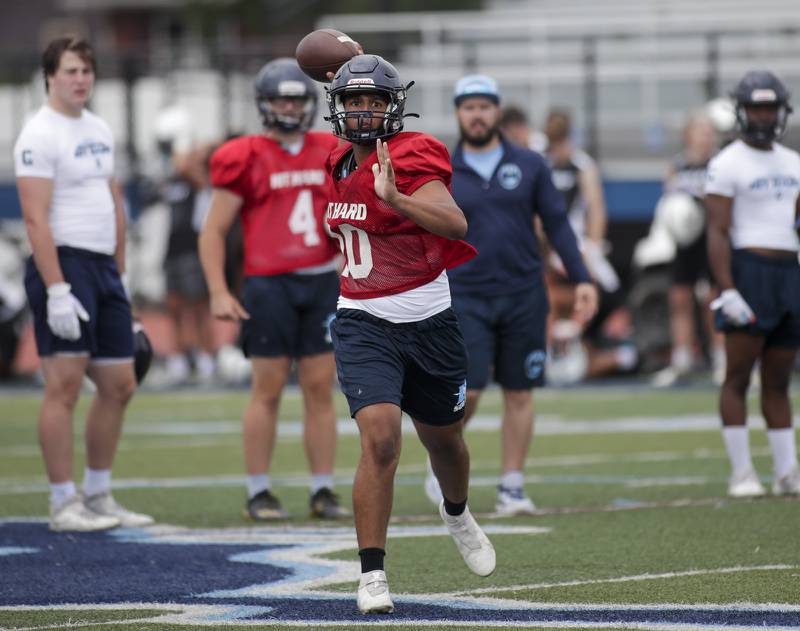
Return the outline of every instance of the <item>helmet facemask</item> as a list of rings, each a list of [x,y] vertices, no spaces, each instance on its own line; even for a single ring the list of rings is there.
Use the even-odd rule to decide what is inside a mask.
[[[378,139],[384,139],[397,134],[403,129],[403,114],[406,98],[406,87],[390,89],[382,88],[364,89],[364,86],[345,86],[327,91],[326,95],[330,116],[324,118],[331,123],[334,135],[356,144],[371,145]],[[358,110],[346,111],[344,102],[347,97],[355,94],[379,94],[387,99],[388,103],[386,111]],[[347,120],[357,120],[357,125],[355,129],[351,129],[347,124]],[[373,122],[376,118],[383,122],[377,127],[373,127]]]
[[[751,120],[748,116],[746,110],[747,106],[760,105],[756,103],[743,103],[739,102],[736,107],[736,117],[741,131],[741,135],[748,141],[758,144],[767,144],[780,139],[783,135],[785,131],[788,117],[792,110],[790,106],[784,102],[776,103],[777,115],[772,122],[762,123]]]
[[[312,127],[316,113],[316,96],[296,96],[281,95],[256,98],[256,104],[262,119],[263,126],[268,129],[275,129],[279,131],[289,133],[308,130]],[[271,102],[275,98],[296,98],[304,100],[304,105],[299,114],[282,114],[275,111]]]

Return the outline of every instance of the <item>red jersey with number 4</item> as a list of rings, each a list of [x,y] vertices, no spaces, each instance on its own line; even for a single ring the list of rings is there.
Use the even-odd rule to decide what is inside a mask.
[[[338,255],[338,247],[325,230],[324,217],[332,183],[324,168],[330,152],[338,145],[338,139],[327,133],[309,132],[305,134],[302,150],[293,156],[276,141],[261,135],[240,137],[227,142],[214,152],[211,161],[211,180],[214,187],[226,189],[244,199],[240,212],[244,238],[244,272],[246,276],[282,274],[327,263]]]
[[[376,163],[377,153],[373,153],[344,179],[333,178],[333,194],[327,206],[327,223],[346,257],[346,263],[340,278],[341,295],[348,298],[363,299],[392,295],[421,286],[436,279],[444,269],[454,267],[474,257],[477,251],[467,243],[435,235],[396,211],[375,194],[372,165]],[[403,132],[390,138],[387,143],[399,193],[410,195],[427,182],[440,179],[449,189],[452,173],[449,153],[442,143],[429,135],[415,132]],[[328,169],[331,174],[350,149],[350,144],[336,149],[329,158]]]

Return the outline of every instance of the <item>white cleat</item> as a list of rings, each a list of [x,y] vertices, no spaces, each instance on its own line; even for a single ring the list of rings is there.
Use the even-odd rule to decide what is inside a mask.
[[[424,485],[424,489],[427,497],[437,508],[443,500],[443,496],[439,482],[432,469],[429,458],[427,464],[427,471]]]
[[[496,557],[494,548],[489,540],[466,507],[462,515],[454,516],[446,514],[443,500],[439,506],[439,512],[453,539],[460,554],[471,571],[480,576],[489,576],[494,571],[496,564]]]
[[[120,525],[120,520],[116,517],[100,515],[85,506],[80,495],[77,493],[56,507],[50,509],[49,526],[50,531],[66,531],[87,532],[111,529]]]
[[[765,496],[766,490],[760,481],[756,473],[753,469],[748,469],[739,473],[734,473],[729,480],[728,492],[728,496],[734,498],[751,498]]]
[[[394,605],[391,598],[385,573],[383,570],[375,570],[370,572],[362,573],[360,579],[357,595],[357,603],[359,611],[363,614],[384,613],[392,613],[394,610]]]
[[[800,495],[800,467],[795,466],[788,474],[773,481],[772,492],[775,495]]]
[[[104,516],[116,518],[122,527],[137,527],[150,525],[154,523],[154,519],[151,516],[131,511],[125,508],[116,502],[110,492],[105,492],[99,494],[85,497],[84,502],[85,506],[94,513]]]
[[[516,489],[508,488],[498,485],[495,509],[498,516],[505,517],[509,517],[527,515],[534,515],[536,508],[532,500],[527,496],[522,488]]]

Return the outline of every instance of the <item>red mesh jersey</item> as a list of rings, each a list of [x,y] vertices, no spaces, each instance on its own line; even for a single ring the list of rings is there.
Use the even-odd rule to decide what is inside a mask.
[[[339,142],[331,133],[310,132],[305,135],[303,149],[294,157],[277,142],[262,135],[236,138],[222,145],[213,155],[211,161],[211,179],[214,187],[226,189],[244,199],[240,213],[244,238],[244,272],[246,276],[282,274],[328,262],[338,255],[338,247],[325,230],[324,215],[332,184],[325,169],[326,159]]]
[[[392,295],[421,286],[433,280],[446,268],[454,267],[474,257],[476,252],[472,246],[460,240],[453,240],[433,234],[397,212],[375,195],[372,168],[377,156],[374,151],[356,170],[340,181],[334,179],[332,200],[328,203],[327,222],[333,235],[337,237],[347,260],[340,281],[342,295],[348,298],[361,299]],[[429,135],[413,132],[403,132],[389,139],[388,144],[398,190],[409,196],[428,181],[439,179],[449,188],[452,174],[449,153],[443,144]],[[328,168],[330,173],[351,147],[343,144],[329,157]]]

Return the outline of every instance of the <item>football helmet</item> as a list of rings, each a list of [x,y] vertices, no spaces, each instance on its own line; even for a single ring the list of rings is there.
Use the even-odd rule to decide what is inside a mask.
[[[404,85],[395,67],[380,56],[367,54],[354,56],[339,69],[326,91],[326,98],[330,115],[324,118],[331,123],[334,135],[356,144],[370,145],[378,139],[388,138],[402,131],[404,118],[408,116],[418,117],[416,114],[404,114],[408,90],[413,84]],[[344,99],[347,95],[355,93],[380,93],[388,99],[389,103],[385,112],[374,112],[370,110],[345,111]],[[348,119],[358,121],[357,129],[349,129],[346,124]],[[373,130],[372,121],[375,117],[384,120],[381,125]]]
[[[747,140],[757,143],[768,143],[780,138],[784,132],[788,116],[792,109],[789,103],[790,93],[784,84],[772,72],[760,70],[747,72],[740,81],[731,95],[735,102],[736,110],[736,118],[740,128],[742,136]],[[746,106],[773,105],[777,108],[777,118],[772,122],[766,124],[750,120],[747,115]]]
[[[317,93],[315,84],[300,68],[293,58],[279,58],[268,63],[260,69],[254,83],[254,88],[256,105],[261,115],[264,127],[276,129],[283,132],[306,131],[312,126],[317,109]],[[269,101],[276,98],[306,98],[305,104],[300,116],[293,116],[275,113]]]
[[[137,384],[141,383],[149,370],[153,355],[153,351],[151,343],[140,323],[136,320],[133,325],[134,337],[134,370]]]

